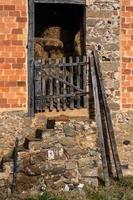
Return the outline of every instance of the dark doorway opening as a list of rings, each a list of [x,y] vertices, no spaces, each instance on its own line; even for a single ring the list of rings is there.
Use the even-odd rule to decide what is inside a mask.
[[[43,106],[43,101],[47,100],[49,97],[47,94],[47,83],[51,84],[51,89],[53,86],[53,92],[50,93],[50,98],[56,98],[57,101],[60,97],[60,104],[62,107],[62,98],[70,98],[69,102],[73,101],[75,104],[75,100],[71,97],[75,96],[75,92],[79,90],[78,96],[79,100],[77,100],[82,107],[83,101],[80,101],[85,90],[85,84],[83,84],[83,75],[86,69],[86,62],[83,55],[86,55],[86,15],[85,0],[79,0],[69,1],[51,0],[29,0],[29,24],[28,47],[28,111],[29,115],[33,116],[36,111],[36,107],[38,103]],[[49,73],[51,73],[49,77],[44,78],[44,71],[46,74],[47,68]],[[56,63],[55,65],[56,66],[52,68],[53,72],[49,67],[55,66],[49,62],[51,62],[49,58],[53,59],[52,63]],[[54,70],[55,67],[60,68],[61,71],[58,73],[58,69]],[[71,87],[71,91],[67,91],[67,88]],[[55,91],[55,88],[60,88],[59,91]],[[78,73],[75,71],[79,68],[80,69]],[[61,94],[63,86],[64,93]],[[39,62],[39,66],[34,64]],[[66,90],[69,94],[64,94]],[[46,89],[44,90],[44,85],[46,85]],[[73,108],[78,105],[74,104]],[[40,64],[40,60],[44,64]],[[46,95],[44,95],[44,91],[46,91]],[[55,93],[59,93],[54,97]],[[61,82],[58,87],[58,82]],[[58,67],[57,65],[56,61],[58,61]],[[59,100],[57,106],[57,108],[59,104]],[[49,86],[49,91],[51,90]],[[39,111],[41,110],[39,107]]]
[[[39,3],[35,4],[35,59],[39,59],[45,58],[43,59],[51,58],[55,59],[72,56],[81,56],[86,53],[85,52],[85,42],[84,13],[84,5],[66,4],[46,4]]]

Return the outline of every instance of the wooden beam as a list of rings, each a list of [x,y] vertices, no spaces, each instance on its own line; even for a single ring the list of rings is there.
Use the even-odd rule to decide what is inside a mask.
[[[93,51],[93,53],[95,64],[97,75],[99,83],[102,96],[103,106],[104,106],[105,114],[107,125],[109,136],[110,141],[111,145],[112,152],[115,166],[116,170],[117,177],[120,179],[123,177],[122,172],[120,161],[117,148],[114,132],[113,125],[112,123],[110,110],[107,102],[107,98],[104,86],[102,79],[102,76],[100,70],[100,65],[97,52],[95,51]]]
[[[86,4],[86,0],[34,0],[35,3],[50,3],[55,4],[53,3],[58,4],[74,4],[85,5]]]
[[[28,38],[28,115],[32,117],[33,115],[34,117],[34,74],[33,76],[34,72],[34,34],[35,30],[34,23],[35,25],[34,20],[34,2],[33,0],[29,0],[29,6],[28,4],[29,8],[28,7],[29,11],[29,21]]]
[[[69,86],[74,88],[74,89],[84,93],[88,93],[82,89],[79,88],[71,83],[69,83],[69,82],[62,79],[58,77],[58,79],[55,75],[51,74],[48,76],[51,77],[55,79],[56,80],[58,80],[63,83]],[[43,73],[47,75],[49,74],[44,70]]]
[[[92,79],[93,92],[94,96],[95,112],[96,116],[96,120],[98,131],[98,136],[99,134],[98,140],[99,138],[99,144],[100,148],[101,156],[102,161],[103,169],[104,176],[105,186],[109,186],[110,185],[109,174],[107,161],[105,148],[104,137],[104,132],[102,122],[101,112],[100,107],[100,103],[98,89],[98,85],[97,81],[95,68],[94,64],[94,60],[92,56],[90,56],[91,75]]]
[[[39,101],[41,100],[41,98],[49,99],[54,98],[52,99],[59,98],[64,98],[71,97],[76,98],[78,96],[85,96],[86,94],[87,93],[82,93],[78,92],[76,93],[71,94],[67,94],[53,95],[49,95],[45,96],[41,95],[37,95],[36,94],[35,99]]]

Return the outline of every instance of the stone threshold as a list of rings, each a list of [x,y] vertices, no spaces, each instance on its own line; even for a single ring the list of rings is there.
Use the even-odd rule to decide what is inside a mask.
[[[36,113],[36,117],[45,117],[50,119],[54,119],[53,118],[57,120],[55,121],[66,121],[71,119],[82,120],[88,120],[89,118],[89,113],[87,108],[83,109],[77,109],[71,110],[69,109],[65,111],[61,111],[57,112],[58,111],[54,110],[51,112],[48,110],[44,111],[46,112],[40,113]]]

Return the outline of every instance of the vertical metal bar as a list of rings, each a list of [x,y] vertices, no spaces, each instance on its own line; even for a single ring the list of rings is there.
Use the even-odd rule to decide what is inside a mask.
[[[55,67],[56,71],[56,79],[57,77],[56,82],[56,92],[57,96],[61,95],[60,94],[60,88],[59,77],[59,73],[60,69],[58,65],[59,64],[59,60],[57,58]],[[60,111],[60,98],[61,97],[57,97],[57,111]]]
[[[85,64],[83,66],[83,89],[86,93],[87,91],[87,67],[86,63],[87,59],[86,56],[83,56],[83,61]],[[86,94],[83,98],[84,108],[87,108],[87,96]]]
[[[63,66],[63,80],[66,81],[66,66]],[[63,83],[63,94],[66,95],[67,94],[66,85],[67,84]],[[63,110],[65,111],[67,107],[66,106],[66,99],[64,96],[63,101]],[[66,58],[64,56],[63,60],[63,64],[67,63],[66,62]]]
[[[70,82],[73,86],[73,67],[72,62],[73,64],[73,58],[71,57],[69,57],[69,63],[71,64],[70,67]],[[74,109],[74,97],[71,97],[70,100],[70,108],[73,109]],[[73,96],[74,91],[73,87],[70,87],[70,94],[72,94]]]
[[[49,59],[49,66],[50,74],[49,81],[50,85],[49,83],[50,89],[49,87],[50,91],[50,97],[51,95],[50,100],[50,107],[49,108],[51,112],[53,109],[53,96],[52,98],[53,94],[53,84],[52,71],[52,61],[53,60]]]
[[[42,102],[43,106],[42,104],[42,110],[45,111],[46,105],[46,81],[44,76],[42,76],[42,99],[43,97]],[[44,59],[43,61],[42,66],[42,71],[45,70],[46,63]]]
[[[90,57],[91,72],[92,82],[94,98],[95,107],[96,119],[96,123],[97,123],[99,138],[98,136],[100,148],[102,161],[103,169],[104,176],[105,186],[109,186],[110,185],[109,174],[107,161],[105,147],[104,136],[104,132],[102,122],[102,120],[100,106],[100,102],[98,89],[98,85],[97,81],[95,68],[94,63],[94,61],[92,57]]]
[[[77,87],[80,88],[80,75],[81,71],[80,67],[81,67],[79,63],[80,61],[79,57],[76,57],[77,67]],[[80,108],[80,98],[81,100],[80,96],[81,95],[77,96],[77,108]]]
[[[28,36],[28,115],[30,116],[34,116],[34,40],[35,26],[34,19],[35,17],[34,10],[35,12],[34,7],[34,2],[33,0],[29,0],[29,27],[28,31],[29,29]]]

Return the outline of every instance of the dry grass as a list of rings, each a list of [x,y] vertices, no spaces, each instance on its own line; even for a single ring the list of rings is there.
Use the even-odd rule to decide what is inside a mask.
[[[110,187],[106,188],[102,186],[98,187],[100,188],[95,188],[91,186],[87,186],[87,187],[83,189],[85,190],[80,192],[80,191],[62,192],[48,192],[50,193],[52,197],[49,198],[52,200],[133,200],[133,177],[132,177],[123,178],[123,179],[119,181],[112,181],[112,185]],[[44,196],[41,200],[48,200],[45,195]],[[34,200],[34,198],[32,199],[26,199],[29,200]]]

